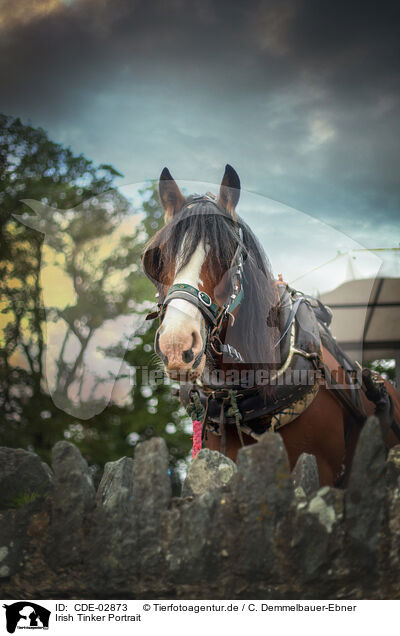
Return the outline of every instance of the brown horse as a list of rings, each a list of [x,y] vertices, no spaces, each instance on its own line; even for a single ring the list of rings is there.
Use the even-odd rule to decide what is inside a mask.
[[[343,370],[343,361],[322,341],[314,334],[314,340],[307,336],[302,349],[295,339],[288,345],[292,332],[294,339],[301,304],[310,304],[296,291],[288,306],[277,294],[277,286],[262,248],[251,230],[235,213],[241,189],[239,177],[232,167],[227,165],[217,199],[211,195],[185,197],[167,169],[163,170],[159,183],[159,195],[165,214],[165,225],[150,241],[143,257],[144,271],[157,287],[159,299],[158,310],[151,317],[158,315],[160,322],[155,341],[155,350],[162,360],[167,374],[208,399],[202,413],[205,423],[205,443],[208,448],[221,451],[234,460],[241,445],[256,443],[257,433],[271,428],[271,412],[282,414],[278,407],[280,391],[285,393],[286,415],[291,406],[287,401],[290,391],[267,382],[252,389],[245,388],[235,372],[263,371],[276,379],[287,364],[288,351],[295,352],[307,373],[318,368],[326,372],[314,386],[314,392],[301,393],[302,388],[296,387],[301,398],[294,398],[297,410],[278,431],[284,441],[292,468],[301,453],[311,453],[316,457],[321,485],[333,485],[344,476],[350,465],[358,436],[366,416],[375,412],[375,404],[367,398],[364,391],[358,389],[355,401],[351,397],[355,392],[348,371]],[[265,405],[247,427],[225,425],[224,401],[218,402],[215,392],[207,379],[214,371],[224,375],[223,388],[235,387],[234,395],[239,399],[247,396],[246,391]],[[392,416],[400,422],[400,395],[389,382],[384,382],[387,392],[391,396]],[[208,406],[210,396],[221,408],[220,424],[210,425]],[[338,392],[326,379],[330,372],[344,388]],[[387,446],[393,445],[399,441],[392,431],[385,432]],[[243,416],[243,408],[232,402],[236,415]],[[226,379],[235,376],[233,384]]]

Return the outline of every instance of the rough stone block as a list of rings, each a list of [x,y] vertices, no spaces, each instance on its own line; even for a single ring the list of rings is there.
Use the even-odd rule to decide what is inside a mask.
[[[315,456],[307,453],[301,453],[292,472],[292,477],[295,488],[302,488],[306,497],[317,491],[319,487],[319,481],[318,468]]]
[[[50,493],[53,485],[53,474],[49,467],[35,454],[22,449],[17,449],[0,447],[0,508],[18,508],[37,499],[43,499]]]
[[[124,589],[123,582],[129,579],[130,574],[137,572],[138,555],[140,550],[137,545],[137,541],[133,501],[133,458],[124,457],[116,461],[107,463],[96,495],[96,509],[92,517],[93,521],[87,555],[91,570],[97,574],[91,577],[93,581],[104,580],[109,582],[106,587],[108,595],[113,595]]]
[[[0,510],[0,579],[9,577],[15,574],[22,568],[29,557],[30,549],[30,537],[28,531],[29,525],[33,517],[40,509],[40,503],[38,499],[30,503],[28,503],[17,509]]]
[[[27,531],[32,516],[40,510],[44,500],[52,491],[54,477],[52,471],[36,454],[20,449],[4,448],[0,449],[0,578],[10,577],[22,568],[29,553],[30,538]]]
[[[387,516],[388,534],[387,539],[390,569],[393,572],[400,572],[400,444],[390,450],[387,460],[386,471],[387,497]]]
[[[93,510],[95,503],[95,491],[86,460],[82,456],[76,446],[66,441],[60,441],[54,447],[52,453],[52,464],[55,477],[52,508],[51,545],[48,555],[52,563],[58,566],[71,564],[79,561],[84,537],[84,523],[89,513]]]
[[[355,452],[345,497],[346,547],[349,555],[358,565],[358,573],[362,572],[366,575],[375,575],[378,565],[380,534],[384,515],[386,452],[386,448],[382,436],[379,420],[373,416],[368,418],[361,432]]]
[[[298,575],[303,583],[328,577],[334,575],[333,558],[340,549],[343,539],[343,492],[339,490],[325,486],[317,491],[311,498],[298,504],[296,514],[291,529],[292,536],[291,543],[292,548],[291,555],[291,560],[297,569]]]
[[[133,501],[133,458],[124,457],[116,461],[106,463],[103,475],[97,491],[96,500],[97,505],[103,507],[108,514],[120,516],[127,514],[131,514]]]
[[[207,491],[210,491],[226,485],[237,471],[237,465],[231,460],[217,451],[212,451],[208,449],[202,449],[191,463],[182,490],[182,497],[195,496],[199,495]]]
[[[141,572],[151,576],[157,576],[162,566],[163,560],[161,545],[161,526],[164,515],[170,504],[172,495],[171,482],[169,471],[169,458],[166,443],[162,438],[153,438],[138,445],[135,452],[133,468],[133,512],[135,519],[137,542],[140,547]]]
[[[275,528],[278,520],[288,513],[290,507],[294,497],[294,492],[287,455],[281,436],[274,433],[266,433],[260,443],[240,449],[238,456],[238,473],[232,480],[232,489],[237,501],[241,522],[241,541],[237,551],[241,570],[254,576],[263,578],[271,575],[275,564],[276,552],[274,542]]]
[[[397,488],[398,486],[398,481],[400,477],[400,445],[397,445],[390,449],[388,454],[386,466],[386,483],[388,488],[392,487]]]

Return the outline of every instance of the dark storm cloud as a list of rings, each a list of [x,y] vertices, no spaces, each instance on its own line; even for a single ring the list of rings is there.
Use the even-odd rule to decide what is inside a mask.
[[[27,98],[33,107],[40,106],[49,110],[59,102],[61,106],[75,99],[80,91],[84,99],[85,93],[104,86],[122,75],[131,74],[132,79],[143,73],[147,73],[151,65],[164,72],[166,77],[180,67],[189,69],[192,62],[208,64],[216,53],[221,53],[226,44],[223,40],[230,37],[229,25],[216,16],[212,5],[205,2],[194,3],[189,11],[183,2],[149,2],[78,0],[69,5],[58,4],[46,15],[33,16],[24,21],[12,19],[12,5],[10,1],[1,36],[1,61],[2,97],[3,103],[15,105]],[[26,2],[26,12],[29,17],[30,3]]]
[[[398,88],[398,64],[400,51],[399,32],[400,5],[396,2],[370,2],[363,0],[324,2],[313,0],[303,4],[289,34],[292,44],[292,51],[299,51],[299,60],[313,68],[319,68],[322,72],[326,71],[330,80],[335,82],[336,88],[349,90],[366,86],[378,88],[376,84],[390,88]]]
[[[74,100],[78,91],[86,92],[108,83],[125,72],[146,73],[152,68],[172,76],[200,69],[208,74],[210,84],[234,90],[247,85],[254,90],[272,91],[275,87],[298,81],[310,82],[332,90],[337,95],[347,94],[359,101],[382,90],[389,93],[398,90],[398,63],[400,48],[398,36],[400,5],[356,0],[350,3],[340,0],[330,2],[320,1],[230,2],[206,0],[188,3],[183,0],[150,2],[125,0],[79,0],[66,4],[59,2],[48,3],[52,9],[46,14],[32,12],[32,3],[25,0],[15,3],[8,0],[0,11],[4,14],[1,36],[1,70],[3,103],[11,103],[27,96],[32,103],[41,103],[44,97],[50,97],[49,107],[69,100],[68,89],[72,91]],[[13,18],[13,4],[21,6],[26,3],[25,20]]]
[[[368,234],[378,222],[396,221],[400,199],[397,169],[399,162],[399,4],[394,2],[299,0],[267,2],[197,1],[150,2],[125,0],[77,0],[65,3],[58,0],[22,1],[18,3],[7,0],[0,9],[0,110],[39,122],[57,132],[62,141],[82,140],[83,150],[96,152],[97,142],[123,172],[129,170],[133,146],[151,175],[154,165],[168,153],[178,170],[191,160],[194,172],[205,164],[204,179],[211,178],[213,166],[228,161],[240,167],[249,187],[340,224],[348,224],[349,210]]]

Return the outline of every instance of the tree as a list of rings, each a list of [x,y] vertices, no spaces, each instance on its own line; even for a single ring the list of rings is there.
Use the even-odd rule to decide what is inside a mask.
[[[147,367],[151,361],[151,343],[155,330],[142,325],[137,334],[119,334],[118,329],[124,318],[135,320],[138,326],[154,290],[141,272],[140,261],[144,243],[162,222],[154,184],[150,184],[141,191],[143,202],[143,219],[129,232],[124,234],[123,227],[129,215],[130,204],[114,184],[121,175],[110,165],[96,165],[81,155],[75,156],[72,151],[50,141],[43,130],[24,125],[17,119],[0,115],[0,243],[2,259],[0,265],[0,403],[1,407],[0,436],[3,445],[33,449],[48,461],[51,445],[64,436],[78,444],[90,463],[100,466],[105,462],[131,453],[132,445],[153,435],[164,435],[170,448],[172,467],[186,456],[190,442],[184,431],[187,421],[166,384],[145,387],[133,382],[123,400],[112,397],[107,407],[104,394],[111,391],[112,384],[134,377],[135,366]],[[112,372],[106,377],[92,373],[90,388],[85,376],[88,354],[94,347],[117,370],[127,347],[123,373]],[[57,279],[64,295],[62,302],[53,302],[52,293],[43,305],[43,272],[45,268],[53,284]],[[113,341],[101,346],[95,343],[111,323],[113,331]],[[49,348],[53,353],[49,363]]]

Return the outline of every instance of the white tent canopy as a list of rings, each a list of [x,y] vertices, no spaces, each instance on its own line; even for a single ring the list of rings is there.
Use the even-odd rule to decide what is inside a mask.
[[[352,359],[365,362],[383,358],[396,360],[396,374],[397,386],[400,386],[400,278],[377,278],[369,279],[352,280],[344,283],[332,291],[322,295],[321,300],[333,310],[333,317],[331,329],[339,344]]]

